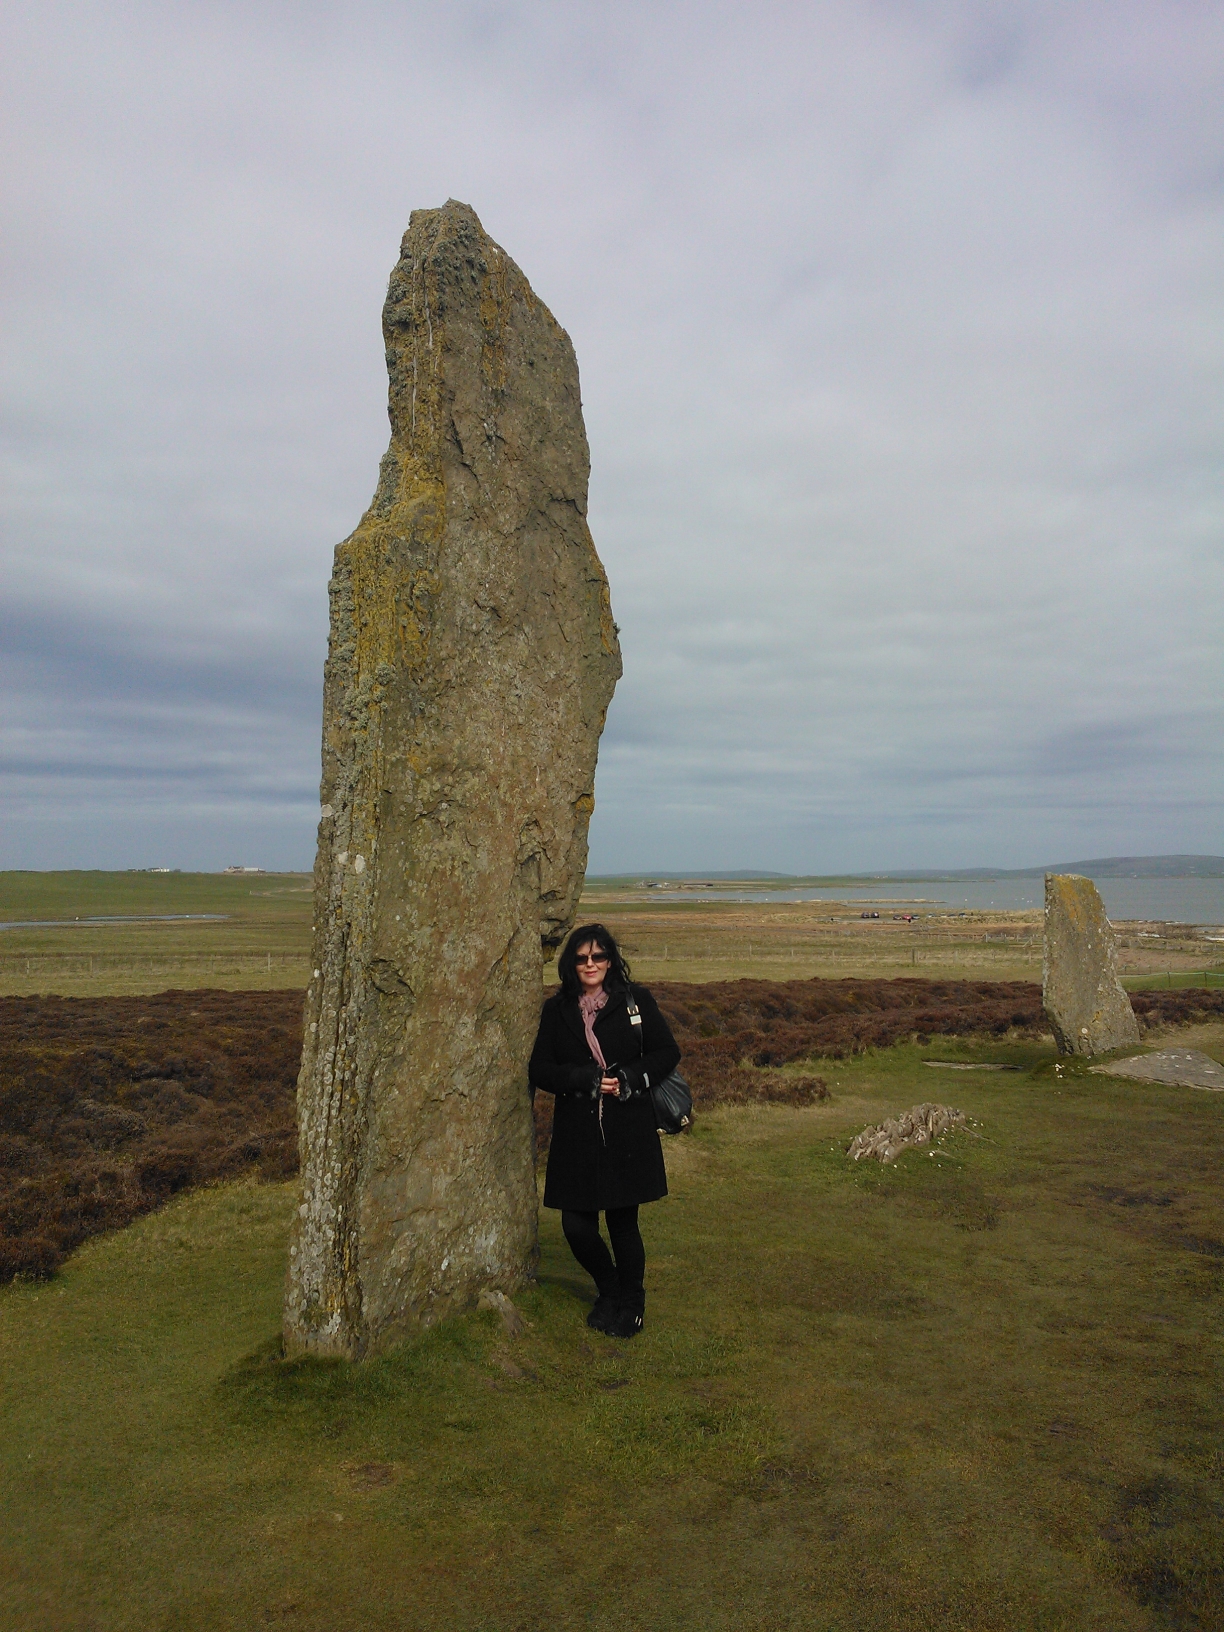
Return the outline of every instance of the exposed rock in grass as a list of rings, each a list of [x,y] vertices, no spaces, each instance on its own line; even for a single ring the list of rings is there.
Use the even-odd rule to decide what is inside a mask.
[[[525,1330],[526,1322],[518,1309],[507,1295],[499,1291],[486,1289],[480,1292],[477,1301],[478,1309],[494,1311],[500,1316],[504,1330],[508,1336],[518,1336]]]
[[[928,1144],[955,1128],[964,1126],[966,1118],[961,1110],[932,1103],[922,1103],[900,1116],[863,1130],[856,1136],[845,1153],[855,1161],[868,1157],[887,1163],[894,1162],[904,1150]]]
[[[922,1062],[926,1068],[951,1070],[969,1072],[985,1072],[989,1073],[1019,1071],[1020,1066],[998,1063],[926,1060]]]
[[[396,1469],[393,1463],[368,1462],[347,1469],[350,1480],[357,1489],[374,1489],[386,1487],[395,1481]]]
[[[1149,1054],[1132,1057],[1088,1068],[1094,1073],[1134,1078],[1141,1080],[1220,1091],[1224,1091],[1224,1067],[1201,1051],[1186,1049],[1166,1049]]]

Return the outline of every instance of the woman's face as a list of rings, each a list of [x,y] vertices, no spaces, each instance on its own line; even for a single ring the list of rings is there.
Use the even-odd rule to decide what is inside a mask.
[[[602,987],[609,967],[610,957],[594,942],[586,942],[576,949],[576,963],[579,982],[584,991],[594,992]]]

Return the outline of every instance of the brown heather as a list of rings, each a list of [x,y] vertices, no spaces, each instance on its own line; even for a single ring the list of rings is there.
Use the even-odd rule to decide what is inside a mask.
[[[142,997],[0,998],[0,1279],[49,1276],[77,1245],[156,1208],[177,1191],[246,1173],[282,1180],[298,1168],[294,1091],[301,1050],[302,995],[293,991],[236,992],[199,990]],[[675,1032],[698,1111],[719,1105],[766,1102],[806,1106],[828,1097],[823,1078],[792,1069],[804,1061],[846,1057],[913,1039],[1034,1037],[1046,1031],[1037,984],[951,981],[820,979],[780,982],[747,979],[702,985],[660,981],[651,986]],[[1185,989],[1133,993],[1134,1010],[1144,1030],[1224,1016],[1224,990]],[[537,1144],[547,1146],[552,1101],[539,1094],[536,1106]]]
[[[0,998],[0,1278],[50,1275],[73,1249],[92,1236],[127,1224],[182,1189],[253,1170],[273,1180],[297,1171],[294,1088],[301,1048],[301,992],[173,991],[149,997],[63,998]]]

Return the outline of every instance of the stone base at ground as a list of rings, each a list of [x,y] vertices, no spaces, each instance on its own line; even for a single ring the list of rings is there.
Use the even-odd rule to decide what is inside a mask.
[[[1224,1066],[1199,1051],[1187,1049],[1168,1049],[1149,1054],[1132,1057],[1089,1068],[1095,1073],[1129,1077],[1148,1081],[1220,1091],[1224,1091]]]
[[[1138,1023],[1117,974],[1115,938],[1098,891],[1090,879],[1076,875],[1046,875],[1043,974],[1043,1004],[1061,1054],[1095,1055],[1139,1043]]]
[[[858,1134],[845,1153],[855,1161],[868,1157],[884,1162],[894,1162],[905,1149],[928,1144],[955,1128],[965,1126],[965,1114],[958,1109],[931,1103],[922,1103],[897,1118],[891,1118]]]

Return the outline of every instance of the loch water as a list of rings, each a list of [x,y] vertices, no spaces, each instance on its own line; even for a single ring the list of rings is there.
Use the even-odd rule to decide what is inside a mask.
[[[1044,903],[1044,882],[1040,876],[1015,879],[971,881],[903,880],[894,879],[754,891],[717,892],[717,899],[740,902],[817,901],[861,902],[879,910],[924,912],[1039,910]],[[1193,925],[1224,926],[1224,878],[1110,878],[1095,880],[1111,920],[1146,920]]]

